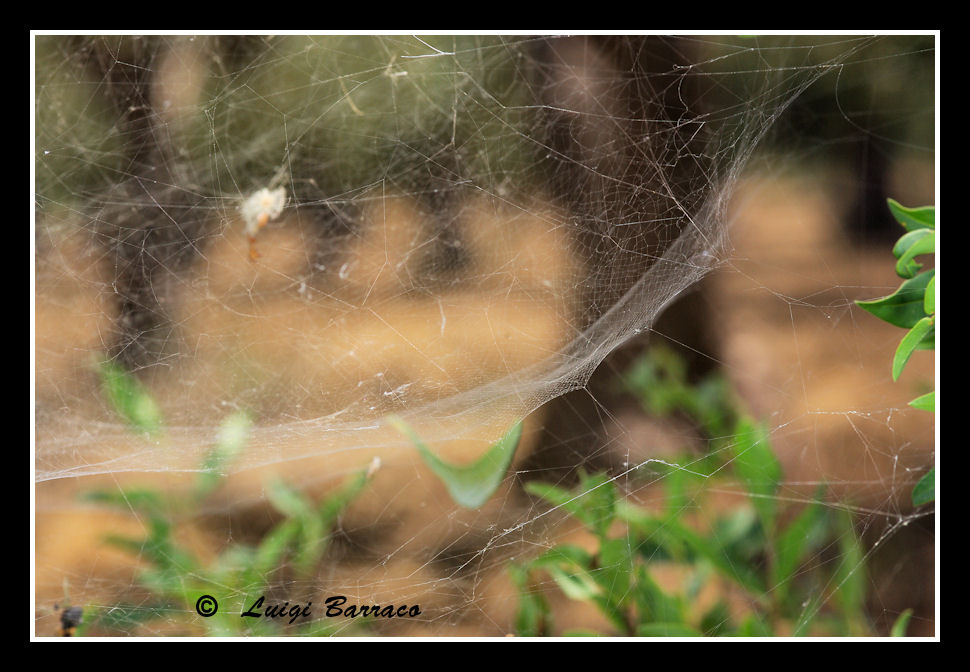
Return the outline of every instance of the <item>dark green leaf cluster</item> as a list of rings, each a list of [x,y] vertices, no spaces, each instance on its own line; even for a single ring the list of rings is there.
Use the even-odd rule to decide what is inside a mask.
[[[878,299],[855,302],[861,307],[886,322],[908,330],[896,350],[892,364],[893,381],[898,379],[915,350],[935,349],[936,303],[936,282],[935,269],[920,271],[923,265],[915,259],[921,255],[935,254],[935,206],[907,208],[890,198],[888,204],[893,215],[906,232],[895,244],[893,253],[897,260],[895,273],[905,280],[893,294]],[[915,507],[935,501],[935,469],[930,469],[915,486],[911,496]],[[912,400],[909,404],[918,410],[935,411],[935,390]]]

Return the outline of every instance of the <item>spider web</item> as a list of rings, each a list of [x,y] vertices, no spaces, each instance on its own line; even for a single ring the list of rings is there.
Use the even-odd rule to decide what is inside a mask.
[[[130,556],[99,543],[107,531],[144,530],[144,521],[78,502],[79,492],[149,487],[176,494],[196,482],[227,418],[243,413],[251,422],[244,449],[224,466],[225,482],[180,523],[187,545],[204,555],[261,539],[275,520],[266,486],[276,478],[315,500],[328,497],[351,475],[379,463],[367,490],[341,516],[335,555],[310,579],[289,577],[276,587],[280,601],[322,603],[321,595],[350,594],[364,603],[421,603],[421,619],[382,626],[381,633],[498,635],[511,631],[515,601],[504,567],[577,534],[559,508],[526,495],[522,484],[538,479],[569,484],[578,467],[603,468],[631,500],[649,504],[684,449],[705,452],[696,432],[676,419],[649,418],[599,381],[622,376],[631,353],[665,340],[727,374],[753,415],[764,420],[786,471],[778,502],[808,502],[824,483],[829,507],[852,514],[867,544],[865,562],[887,556],[887,576],[899,571],[889,547],[915,522],[932,576],[931,513],[907,504],[912,484],[934,461],[931,416],[906,407],[913,388],[891,383],[888,365],[900,334],[860,313],[851,302],[894,290],[890,244],[877,247],[880,212],[864,212],[873,229],[855,241],[842,228],[855,218],[856,176],[845,160],[860,141],[873,145],[900,199],[936,197],[904,173],[933,163],[933,37],[525,36],[99,36],[37,35],[34,41],[34,449],[37,633],[54,631],[49,605],[69,591],[70,601],[104,608],[149,602]],[[458,508],[406,439],[386,421],[402,417],[443,460],[471,463],[520,419],[524,436],[500,488],[479,511]],[[135,433],[105,393],[104,363],[127,373],[156,403],[161,430]],[[247,234],[247,200],[264,189],[283,191],[285,206]],[[872,580],[871,613],[889,622],[907,606],[887,581]],[[138,625],[130,634],[187,634],[194,613],[174,613]],[[935,374],[928,357],[909,365],[931,390]],[[689,290],[701,309],[662,314]],[[571,602],[561,622],[597,623]]]

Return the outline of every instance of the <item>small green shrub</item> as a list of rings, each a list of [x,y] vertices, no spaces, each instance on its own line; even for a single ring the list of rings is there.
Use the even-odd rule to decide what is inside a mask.
[[[202,625],[208,634],[222,636],[283,634],[289,618],[241,618],[239,614],[282,582],[309,580],[320,564],[341,512],[365,488],[374,465],[351,476],[333,493],[318,504],[277,478],[266,484],[267,499],[283,517],[255,546],[231,542],[214,560],[206,562],[175,538],[178,521],[195,516],[201,503],[220,485],[230,464],[244,451],[252,423],[246,414],[241,412],[230,415],[221,426],[217,440],[204,460],[198,477],[188,492],[163,492],[158,490],[129,488],[84,493],[85,500],[135,515],[146,525],[145,537],[107,536],[106,543],[127,551],[148,565],[138,576],[138,585],[151,597],[131,604],[117,604],[105,609],[89,605],[77,634],[82,635],[92,631],[128,633],[153,621],[163,620],[189,630],[193,624]],[[118,365],[101,364],[102,386],[110,403],[136,434],[157,437],[163,433],[162,415],[143,387]],[[317,636],[349,632],[346,623],[299,619],[286,634]],[[201,596],[219,596],[220,605],[216,613],[204,618],[198,614]],[[367,619],[359,619],[353,626],[359,628]]]
[[[648,460],[651,481],[664,485],[663,510],[653,510],[632,503],[605,474],[581,474],[578,487],[568,490],[549,483],[531,482],[525,487],[530,493],[578,520],[597,541],[593,553],[573,545],[557,545],[534,559],[509,568],[521,596],[515,628],[520,636],[552,635],[554,617],[538,584],[548,576],[567,597],[594,605],[613,625],[611,635],[680,637],[687,636],[861,635],[870,633],[864,610],[866,579],[863,550],[848,511],[825,504],[822,487],[811,501],[788,504],[798,497],[784,497],[782,467],[771,448],[769,431],[741,413],[724,379],[716,374],[695,385],[688,385],[684,365],[671,351],[658,347],[637,362],[625,378],[628,387],[652,414],[682,413],[696,422],[710,441],[711,449],[704,457],[686,456],[677,463]],[[733,619],[726,600],[720,600],[704,614],[692,614],[691,602],[715,574],[743,596],[751,611],[739,623]],[[743,504],[718,514],[707,530],[688,523],[691,511],[702,510],[708,493],[733,488],[739,482],[745,495]],[[687,567],[689,577],[683,591],[665,591],[651,575],[651,564],[663,561]],[[826,552],[835,559],[818,561]],[[642,477],[635,485],[650,487]]]

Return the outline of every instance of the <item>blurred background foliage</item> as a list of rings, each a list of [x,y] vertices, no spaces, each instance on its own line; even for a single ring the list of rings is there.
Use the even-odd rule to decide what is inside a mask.
[[[634,191],[600,189],[620,177],[651,184],[661,174],[689,210],[711,194],[763,131],[754,166],[813,175],[836,184],[834,198],[848,204],[836,226],[883,256],[899,230],[884,204],[890,196],[910,206],[925,205],[934,183],[935,37],[895,36],[593,36],[584,45],[610,62],[615,79],[604,84],[617,103],[604,114],[567,114],[543,96],[556,89],[557,41],[495,36],[443,37],[37,36],[35,46],[37,238],[47,226],[78,226],[107,245],[127,239],[141,207],[160,203],[183,225],[171,241],[198,240],[213,215],[233,217],[240,196],[273,180],[286,185],[305,213],[334,215],[342,232],[352,226],[342,213],[376,197],[375,186],[412,194],[441,207],[481,190],[528,208],[550,195],[584,222],[593,271],[602,247],[627,241],[600,235],[597,224],[624,220],[624,214],[653,212]],[[753,492],[713,523],[725,547],[710,555],[661,538],[622,545],[649,559],[680,549],[701,575],[720,559],[750,566],[760,588],[772,584],[766,618],[745,619],[717,605],[697,618],[667,592],[642,580],[643,608],[669,608],[680,624],[703,634],[782,634],[799,626],[804,597],[822,584],[844,586],[823,613],[825,634],[886,633],[901,610],[916,607],[914,627],[932,625],[932,604],[917,604],[908,593],[894,603],[884,592],[928,584],[917,563],[906,561],[916,542],[904,531],[886,543],[871,572],[862,560],[868,546],[882,541],[870,519],[849,516],[854,497],[829,493],[843,508],[827,509],[801,492],[803,509],[790,511],[785,525],[804,524],[803,543],[771,536],[780,471],[770,492]],[[546,415],[542,446],[523,470],[550,478],[563,492],[545,491],[547,503],[566,492],[607,491],[593,475],[622,471],[598,427],[605,409],[623,408],[632,387],[643,417],[686,420],[704,435],[705,454],[685,453],[709,474],[726,466],[739,422],[722,369],[740,368],[727,352],[730,338],[749,338],[748,347],[765,354],[780,340],[763,311],[736,334],[712,307],[708,283],[667,310],[653,336],[677,344],[678,356],[659,350],[644,359],[642,338],[615,352],[586,388],[557,401]],[[130,425],[157,432],[161,415],[119,365],[103,365],[103,388]],[[690,479],[680,470],[661,471],[668,517],[701,504],[708,479]],[[524,572],[515,577],[522,600],[521,634],[542,631],[546,615]],[[161,97],[150,85],[176,52],[182,87]],[[552,563],[554,588],[597,589],[561,571],[561,558]],[[769,249],[765,255],[788,279],[800,277],[804,268]],[[832,270],[824,289],[879,286],[881,280],[844,281]],[[618,548],[602,520],[585,521],[611,552]],[[594,130],[610,121],[629,123],[597,146]],[[646,121],[657,116],[658,150],[645,149]],[[791,338],[798,300],[784,305],[781,326]],[[192,595],[173,593],[180,581],[169,575],[170,601],[186,611]],[[828,325],[820,338],[834,350],[849,351]],[[837,377],[831,394],[870,388]],[[127,265],[117,262],[117,284],[126,300]],[[820,357],[826,366],[851,370],[827,350]],[[781,400],[781,387],[762,383],[759,394]],[[743,308],[750,294],[734,292],[730,305]],[[584,182],[592,167],[609,180]],[[638,275],[608,277],[622,287]],[[450,54],[449,59],[421,58],[436,51]],[[778,221],[781,233],[801,222]],[[873,576],[891,576],[886,590]],[[785,418],[754,416],[784,426]],[[931,528],[931,515],[913,525]],[[814,295],[800,287],[787,296]],[[815,376],[798,371],[796,383]]]

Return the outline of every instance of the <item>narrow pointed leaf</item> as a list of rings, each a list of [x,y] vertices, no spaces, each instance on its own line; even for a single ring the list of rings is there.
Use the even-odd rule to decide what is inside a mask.
[[[801,564],[810,556],[812,545],[821,542],[826,520],[820,501],[816,499],[812,504],[808,506],[780,533],[775,541],[775,562],[772,567],[772,580],[781,602],[787,594],[790,582]]]
[[[896,326],[909,329],[926,316],[925,307],[926,288],[935,276],[935,271],[928,270],[902,283],[894,293],[885,297],[867,301],[856,301],[857,305],[879,318]]]
[[[903,612],[899,616],[892,627],[890,635],[892,637],[905,637],[906,632],[911,617],[913,613],[913,609],[908,609]]]
[[[931,279],[926,288],[924,295],[924,310],[927,315],[931,315],[935,313],[935,274]]]
[[[912,492],[911,497],[914,506],[921,506],[929,503],[935,501],[935,468],[927,472],[917,483]]]
[[[834,571],[833,579],[836,586],[835,601],[841,608],[844,614],[851,622],[860,623],[864,620],[864,605],[868,580],[865,562],[865,552],[854,526],[852,516],[844,510],[838,517],[840,558]]]
[[[521,436],[522,426],[521,422],[517,423],[477,461],[469,465],[452,465],[442,460],[427,447],[410,426],[398,417],[389,417],[388,422],[413,442],[422,458],[435,475],[444,482],[453,500],[463,508],[476,509],[482,506],[499,486],[513,457]]]
[[[592,578],[589,573],[584,570],[577,568],[570,572],[562,568],[554,566],[550,566],[545,568],[549,573],[566,596],[573,600],[584,601],[590,600],[602,594],[603,590]]]
[[[615,488],[605,474],[595,474],[591,476],[583,475],[581,483],[576,491],[565,490],[554,485],[537,481],[528,482],[524,488],[531,494],[541,497],[554,505],[562,508],[582,522],[595,534],[604,538],[615,516],[616,500]]]
[[[116,412],[126,420],[133,430],[153,435],[160,433],[163,423],[161,411],[153,399],[135,377],[118,364],[105,359],[99,366],[99,374],[103,391]]]
[[[914,208],[908,208],[903,206],[893,199],[887,199],[889,208],[896,219],[907,231],[913,231],[919,229],[935,229],[935,206],[925,206]]]
[[[775,502],[774,497],[781,479],[781,466],[770,447],[768,433],[763,427],[746,418],[742,418],[736,425],[733,449],[734,456],[733,469],[743,483],[751,498],[751,502],[758,513],[766,532],[774,530],[775,512]]]
[[[238,412],[229,416],[221,425],[216,443],[212,450],[207,454],[202,466],[203,470],[199,477],[196,487],[197,494],[201,497],[206,495],[217,487],[229,466],[243,450],[248,439],[252,422],[245,412]]]
[[[312,506],[302,493],[290,486],[279,478],[274,478],[268,482],[265,490],[267,498],[274,507],[289,518],[300,519],[312,516]]]
[[[909,405],[916,409],[929,411],[931,412],[935,411],[935,391],[923,395],[909,402]]]
[[[934,317],[925,317],[916,324],[904,337],[900,343],[894,356],[892,371],[893,381],[897,380],[913,352],[924,340],[934,326]]]

